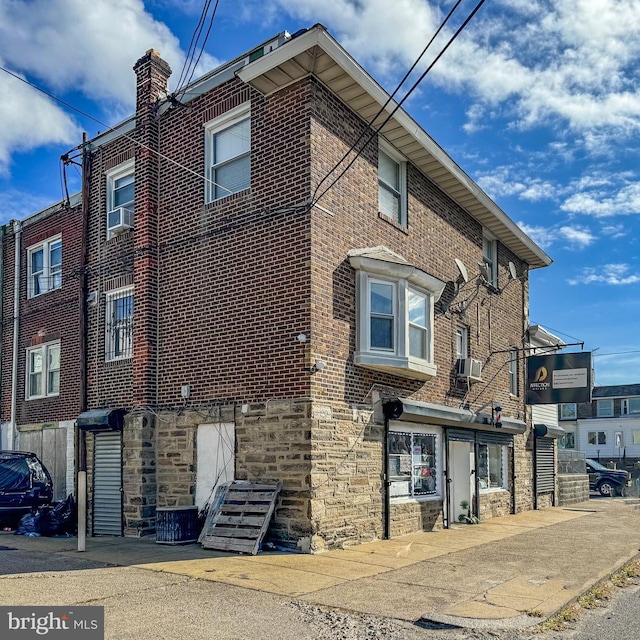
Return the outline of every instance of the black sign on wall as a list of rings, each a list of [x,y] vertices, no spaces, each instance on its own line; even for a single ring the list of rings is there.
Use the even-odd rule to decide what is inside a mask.
[[[527,358],[526,404],[540,404],[577,403],[591,401],[591,352],[532,356]]]

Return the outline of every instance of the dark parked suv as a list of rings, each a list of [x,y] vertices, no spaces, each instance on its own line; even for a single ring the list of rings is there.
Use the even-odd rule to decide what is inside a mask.
[[[606,496],[623,495],[625,488],[630,485],[630,477],[627,471],[621,470],[610,469],[595,461],[590,459],[586,459],[586,466],[589,477],[589,489],[593,491],[599,491],[602,496]]]
[[[0,451],[0,521],[4,524],[16,524],[22,515],[30,512],[33,508],[51,503],[53,495],[53,485],[49,472],[39,459],[34,453],[13,451]]]

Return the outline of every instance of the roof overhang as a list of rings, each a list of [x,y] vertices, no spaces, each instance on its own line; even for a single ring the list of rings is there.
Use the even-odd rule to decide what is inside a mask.
[[[365,121],[370,124],[390,96],[328,33],[323,25],[317,25],[286,42],[271,52],[239,69],[235,75],[265,95],[270,95],[310,75],[314,75]],[[522,231],[403,109],[399,109],[382,130],[384,137],[413,164],[500,240],[505,245],[532,268],[548,266],[552,259]],[[394,110],[397,103],[392,100],[385,109],[389,114]]]
[[[76,421],[78,428],[88,431],[99,431],[122,430],[123,422],[124,410],[120,409],[94,409],[81,413],[78,417]]]
[[[498,429],[492,422],[490,416],[482,413],[475,413],[467,409],[455,408],[437,404],[405,399],[398,399],[385,403],[383,408],[388,419],[431,424],[462,429],[469,429],[515,435],[524,433],[526,429],[526,423],[520,420],[505,417],[501,417],[502,427]]]
[[[544,437],[557,439],[562,437],[566,434],[565,429],[557,425],[535,424],[534,429],[535,436],[538,438]]]

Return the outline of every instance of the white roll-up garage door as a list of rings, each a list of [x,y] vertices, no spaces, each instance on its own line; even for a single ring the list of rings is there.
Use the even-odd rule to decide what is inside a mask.
[[[94,443],[93,482],[93,508],[92,529],[93,535],[105,535],[122,536],[122,443],[120,431],[95,432]]]

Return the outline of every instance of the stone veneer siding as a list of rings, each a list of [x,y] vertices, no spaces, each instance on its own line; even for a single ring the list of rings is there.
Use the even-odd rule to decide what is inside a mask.
[[[558,506],[566,506],[583,502],[589,500],[589,486],[588,475],[584,474],[564,474],[557,476],[558,494]]]

